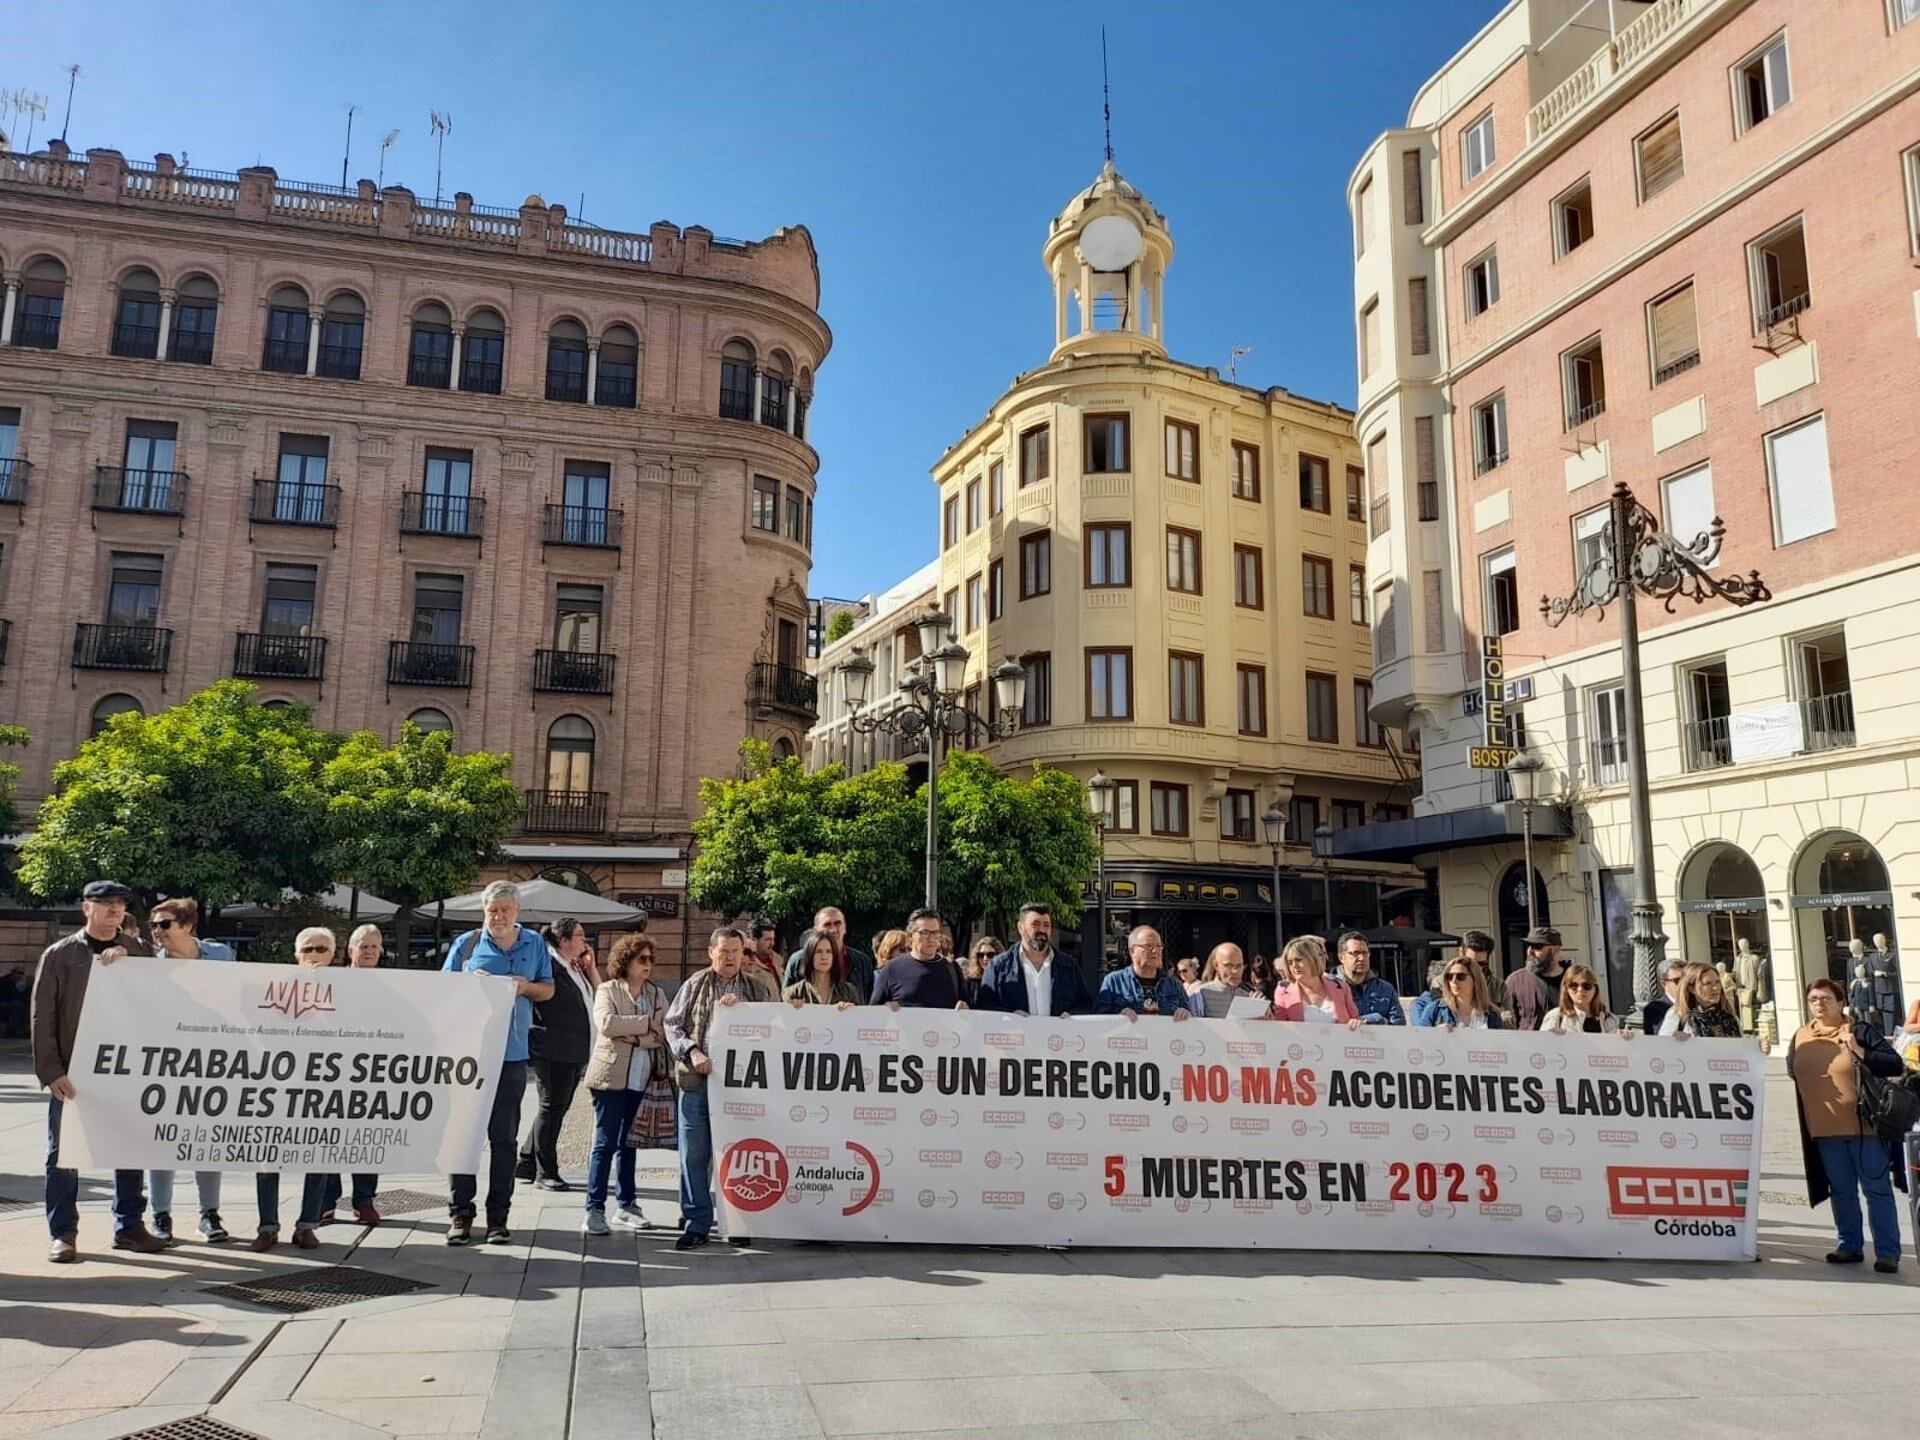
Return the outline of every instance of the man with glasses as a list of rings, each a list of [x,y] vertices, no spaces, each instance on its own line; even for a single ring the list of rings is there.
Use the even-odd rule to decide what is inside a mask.
[[[1038,902],[1027,902],[1019,912],[1016,943],[989,961],[979,982],[978,1003],[980,1009],[1047,1017],[1094,1013],[1094,999],[1077,964],[1054,947],[1051,908]]]
[[[876,964],[871,954],[847,944],[847,923],[844,915],[838,907],[826,906],[815,912],[812,929],[830,934],[846,956],[847,980],[859,994],[869,994],[874,983]],[[796,949],[787,958],[783,980],[776,992],[803,979],[803,958],[800,950]]]
[[[1660,971],[1661,993],[1648,1000],[1643,1010],[1642,1027],[1647,1035],[1657,1035],[1666,1016],[1678,998],[1680,983],[1684,968],[1682,962],[1669,959]]]
[[[1136,1019],[1140,1016],[1170,1016],[1178,1022],[1191,1018],[1186,995],[1177,981],[1163,970],[1164,946],[1160,932],[1149,926],[1139,926],[1130,931],[1126,941],[1131,965],[1107,974],[1100,987],[1096,1003],[1098,1013]]]
[[[1342,974],[1352,993],[1356,1010],[1365,1024],[1406,1025],[1406,1018],[1399,996],[1392,985],[1383,978],[1371,972],[1370,947],[1364,935],[1357,931],[1347,931],[1338,940],[1338,961]]]
[[[881,969],[871,982],[871,1003],[892,1008],[968,1009],[964,996],[964,979],[957,964],[943,953],[944,925],[937,911],[923,907],[910,914],[905,928],[910,948]]]
[[[1516,1029],[1539,1031],[1548,1013],[1557,1008],[1560,1000],[1560,985],[1567,969],[1560,955],[1561,935],[1554,927],[1542,925],[1529,930],[1524,942],[1528,964],[1508,978],[1508,992],[1514,1006]]]
[[[232,948],[220,942],[200,939],[197,934],[198,904],[191,898],[161,900],[150,912],[149,927],[160,956],[175,959],[202,959],[232,962],[236,957]],[[219,1244],[231,1238],[220,1217],[221,1171],[198,1171],[194,1175],[200,1212],[198,1230],[208,1243]],[[174,1170],[152,1170],[147,1175],[153,1233],[169,1244],[175,1243],[171,1208],[175,1185]]]

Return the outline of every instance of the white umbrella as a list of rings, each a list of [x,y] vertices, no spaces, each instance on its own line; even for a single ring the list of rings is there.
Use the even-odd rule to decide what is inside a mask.
[[[359,891],[357,907],[353,904],[351,887],[335,885],[313,897],[322,905],[343,915],[354,913],[363,921],[390,921],[400,908],[396,904],[365,891]],[[280,905],[267,905],[248,903],[223,908],[220,913],[221,920],[259,920],[273,917],[283,906],[301,899],[298,891],[286,890]]]
[[[530,924],[544,924],[571,917],[590,927],[626,923],[639,919],[645,912],[546,879],[516,882],[520,898],[520,921]],[[429,921],[440,915],[452,923],[476,925],[483,923],[482,890],[417,907],[414,914]]]

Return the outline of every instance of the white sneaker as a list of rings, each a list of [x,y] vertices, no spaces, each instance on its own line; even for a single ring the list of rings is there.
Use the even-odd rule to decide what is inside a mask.
[[[583,1233],[590,1236],[605,1236],[612,1233],[603,1210],[588,1210],[583,1223]]]
[[[614,1217],[615,1223],[638,1230],[651,1228],[638,1207],[634,1205],[620,1205]]]

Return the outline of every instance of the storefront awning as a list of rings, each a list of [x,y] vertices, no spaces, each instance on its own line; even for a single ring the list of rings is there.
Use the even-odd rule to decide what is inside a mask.
[[[1488,806],[1436,813],[1403,820],[1369,824],[1336,831],[1332,841],[1334,858],[1407,861],[1422,853],[1480,845],[1519,843],[1522,838],[1522,810],[1516,801]],[[1535,840],[1570,838],[1572,833],[1567,813],[1560,805],[1542,804],[1533,807],[1532,829]]]

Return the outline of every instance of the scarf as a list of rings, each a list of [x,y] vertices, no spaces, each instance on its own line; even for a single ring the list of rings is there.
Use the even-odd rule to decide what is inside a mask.
[[[1702,1038],[1738,1038],[1742,1033],[1737,1019],[1722,1007],[1700,1007],[1690,1011],[1687,1017],[1687,1027],[1694,1036]]]

